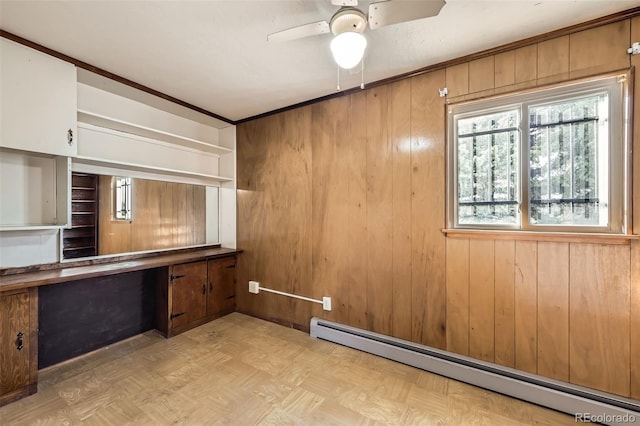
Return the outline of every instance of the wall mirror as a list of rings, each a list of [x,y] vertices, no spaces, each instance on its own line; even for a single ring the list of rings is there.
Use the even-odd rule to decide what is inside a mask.
[[[119,255],[138,252],[190,247],[218,243],[218,188],[195,184],[173,182],[118,176],[73,172],[71,188],[71,227],[62,231],[61,243],[62,259],[68,260],[98,256]]]

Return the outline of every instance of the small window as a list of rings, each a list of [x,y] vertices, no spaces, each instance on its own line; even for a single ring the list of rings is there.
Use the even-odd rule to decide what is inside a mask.
[[[132,183],[130,177],[113,177],[113,220],[131,220],[132,216]]]
[[[449,227],[464,228],[625,233],[626,133],[626,76],[611,76],[527,93],[456,105],[449,107],[448,215]]]

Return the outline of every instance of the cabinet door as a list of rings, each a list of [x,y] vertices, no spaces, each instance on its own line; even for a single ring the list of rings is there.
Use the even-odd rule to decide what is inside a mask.
[[[201,261],[185,264],[175,265],[171,267],[171,298],[172,302],[171,306],[170,319],[171,328],[176,329],[189,324],[206,316],[207,267],[206,261]]]
[[[30,333],[30,300],[28,292],[0,297],[0,397],[23,388],[30,384],[30,353],[31,349],[29,337]]]
[[[208,307],[208,315],[212,316],[226,314],[235,310],[235,285],[236,281],[235,268],[236,263],[234,258],[222,258],[224,259],[210,260],[208,263],[208,276],[209,284]]]
[[[0,120],[1,124],[0,146],[48,154],[67,156],[75,156],[77,151],[75,139],[69,143],[68,132],[72,132],[74,139],[77,132],[77,79],[75,66],[46,54],[8,40],[1,38],[0,43],[0,89],[1,97]]]

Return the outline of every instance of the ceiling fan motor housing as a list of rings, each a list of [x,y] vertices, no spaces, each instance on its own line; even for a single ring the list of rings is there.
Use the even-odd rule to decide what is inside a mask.
[[[367,19],[365,14],[357,8],[349,7],[343,7],[332,16],[330,23],[330,28],[332,33],[336,36],[345,32],[351,32],[362,33],[365,31],[367,23]]]

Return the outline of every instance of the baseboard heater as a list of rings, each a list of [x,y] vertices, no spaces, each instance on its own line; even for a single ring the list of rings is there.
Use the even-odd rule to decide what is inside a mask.
[[[610,425],[640,424],[640,401],[634,400],[555,380],[463,356],[396,338],[324,320],[315,317],[311,319],[310,331],[311,336],[343,345],[476,386],[573,415],[577,421],[594,422]]]

